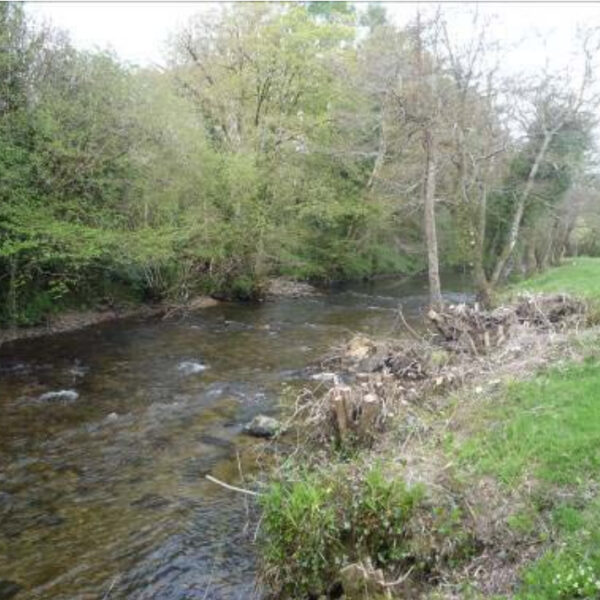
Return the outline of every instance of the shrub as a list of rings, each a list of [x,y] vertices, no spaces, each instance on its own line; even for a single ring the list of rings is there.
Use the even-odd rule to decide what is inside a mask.
[[[289,482],[279,482],[272,484],[263,499],[263,557],[265,569],[265,577],[272,586],[280,588],[286,593],[307,595],[320,592],[326,583],[332,579],[336,571],[336,563],[343,552],[339,534],[339,522],[332,489],[314,474],[301,481]]]
[[[369,561],[376,567],[393,571],[413,565],[417,571],[428,572],[441,557],[448,558],[448,547],[457,555],[464,556],[465,538],[459,511],[451,507],[435,506],[427,496],[423,485],[410,486],[392,470],[380,464],[366,467],[348,463],[330,466],[308,473],[303,468],[287,474],[282,480],[271,484],[261,499],[263,511],[262,542],[263,578],[267,584],[285,597],[300,598],[311,597],[326,593],[338,584],[338,575],[341,568],[352,563]]]

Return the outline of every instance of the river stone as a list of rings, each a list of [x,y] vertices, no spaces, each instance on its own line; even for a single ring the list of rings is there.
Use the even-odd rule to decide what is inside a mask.
[[[74,390],[68,389],[70,390],[62,390],[47,392],[43,394],[38,399],[43,402],[52,401],[72,402],[76,401],[79,397],[79,393]]]
[[[283,277],[280,277],[269,281],[266,294],[267,298],[287,297],[288,298],[299,298],[313,296],[318,294],[317,289],[305,282],[295,281],[291,279]]]
[[[326,382],[330,382],[337,385],[339,382],[339,377],[336,373],[330,372],[322,372],[311,375],[311,380]]]
[[[203,434],[199,436],[199,441],[206,445],[213,446],[217,448],[228,450],[233,447],[233,443],[229,440],[217,437],[212,435],[207,434]]]
[[[55,513],[44,513],[46,514],[39,515],[36,519],[36,524],[42,526],[52,527],[56,527],[61,525],[65,522],[65,518]]]
[[[269,438],[274,436],[278,433],[282,431],[282,425],[277,419],[263,415],[257,415],[249,423],[244,426],[244,432],[251,436]]]
[[[0,580],[0,600],[8,600],[16,595],[23,589],[21,585],[15,582],[7,580]]]
[[[200,373],[206,370],[207,366],[203,364],[196,361],[184,361],[179,363],[177,367],[178,371],[185,375],[188,375]]]
[[[10,513],[15,503],[13,496],[9,493],[0,491],[0,515]]]

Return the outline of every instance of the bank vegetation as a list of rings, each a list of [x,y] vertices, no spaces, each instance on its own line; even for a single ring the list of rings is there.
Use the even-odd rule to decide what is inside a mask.
[[[323,281],[429,271],[432,305],[441,304],[440,269],[469,270],[483,302],[488,302],[502,280],[524,271],[530,274],[571,254],[598,251],[597,183],[592,160],[595,121],[597,32],[589,28],[580,31],[577,54],[567,72],[550,66],[534,76],[506,75],[500,68],[506,48],[498,47],[493,24],[473,10],[467,39],[443,11],[424,10],[405,26],[393,24],[382,5],[355,6],[344,2],[230,4],[198,16],[172,34],[164,67],[140,67],[122,62],[109,52],[77,50],[65,34],[49,26],[33,23],[21,3],[5,2],[0,8],[0,319],[3,325],[41,324],[56,312],[162,300],[183,302],[202,292],[229,298],[260,298],[270,277]]]

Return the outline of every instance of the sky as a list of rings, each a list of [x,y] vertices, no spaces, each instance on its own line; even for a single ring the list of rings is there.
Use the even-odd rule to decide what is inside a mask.
[[[27,9],[36,20],[49,20],[56,26],[67,31],[76,46],[82,48],[111,48],[125,61],[145,66],[164,63],[165,43],[169,35],[196,13],[214,9],[217,3],[205,2],[161,1],[157,2],[131,1],[102,2],[98,1],[70,1],[49,0],[28,2]],[[482,2],[478,5],[481,12],[494,17],[494,34],[509,45],[520,43],[519,48],[507,54],[505,67],[511,70],[536,69],[543,65],[547,57],[554,63],[569,64],[577,24],[600,24],[600,4],[569,2]],[[384,3],[391,17],[401,24],[414,16],[417,6],[415,2]],[[455,30],[458,35],[468,35],[468,26],[460,16],[467,3],[445,3],[444,9],[455,15]]]

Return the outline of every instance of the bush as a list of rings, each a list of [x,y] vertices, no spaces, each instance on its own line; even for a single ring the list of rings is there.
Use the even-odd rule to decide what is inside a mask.
[[[272,484],[261,498],[263,511],[262,544],[263,578],[267,584],[285,597],[298,598],[312,597],[326,593],[339,584],[338,576],[341,568],[352,563],[369,561],[378,568],[394,571],[414,565],[413,570],[424,573],[432,570],[441,557],[448,558],[447,548],[452,548],[453,556],[464,556],[465,542],[470,536],[464,534],[459,511],[452,507],[436,506],[427,496],[423,485],[410,486],[390,469],[380,465],[364,467],[349,463],[335,465],[309,473],[301,469]]]

